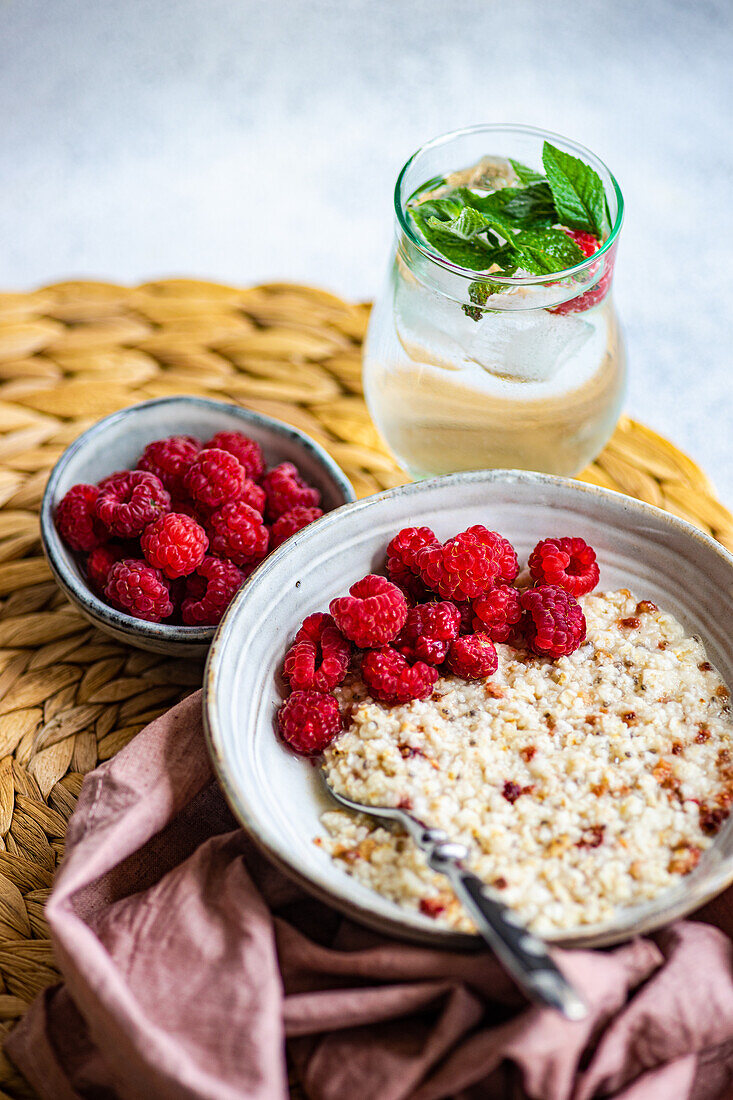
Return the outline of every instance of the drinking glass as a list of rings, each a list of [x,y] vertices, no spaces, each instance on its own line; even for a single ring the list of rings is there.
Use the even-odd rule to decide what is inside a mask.
[[[490,468],[520,468],[565,475],[577,474],[601,451],[618,420],[625,392],[626,366],[624,343],[613,301],[612,275],[623,214],[622,193],[608,168],[590,151],[562,137],[533,128],[503,125],[484,125],[449,133],[426,144],[403,167],[395,188],[396,238],[386,284],[372,312],[364,353],[364,390],[371,416],[401,465],[415,478],[463,470]],[[487,157],[511,158],[541,171],[544,140],[589,164],[604,182],[612,229],[596,253],[570,270],[546,275],[489,275],[459,267],[433,250],[410,222],[405,205],[430,182],[440,180]],[[489,279],[502,289],[477,307],[473,283]]]

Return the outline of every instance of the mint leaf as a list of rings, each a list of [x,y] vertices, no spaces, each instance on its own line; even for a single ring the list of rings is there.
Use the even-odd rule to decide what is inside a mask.
[[[484,238],[476,235],[484,226],[476,227],[465,221],[456,225],[460,218],[449,221],[442,221],[432,216],[426,219],[413,212],[413,219],[425,239],[434,249],[456,265],[474,270],[484,270],[490,267],[494,261],[493,257],[497,251],[496,245]]]
[[[465,240],[470,240],[488,228],[491,224],[491,220],[475,209],[466,206],[457,217],[448,222],[432,218],[428,218],[428,225],[431,229],[450,233]]]
[[[468,292],[471,301],[475,304],[471,306],[464,304],[462,307],[463,312],[470,318],[477,322],[481,319],[484,313],[484,307],[489,297],[500,292],[505,288],[502,285],[485,281],[474,281],[469,285]]]
[[[592,167],[546,142],[543,147],[543,163],[561,223],[571,228],[592,233],[600,240],[608,226],[605,214],[605,194],[601,179]]]
[[[556,224],[559,219],[552,192],[546,181],[532,184],[522,189],[505,189],[497,194],[507,196],[508,191],[513,192],[504,200],[503,215],[513,220],[519,228],[534,228],[549,227]]]
[[[519,228],[533,228],[548,227],[557,223],[558,217],[551,191],[546,181],[521,188],[505,188],[489,194],[480,196],[461,189],[460,201],[486,215],[494,218],[497,228],[504,227],[509,234]]]
[[[527,185],[545,181],[545,177],[540,173],[509,157],[509,161],[516,175],[522,184]]]
[[[434,217],[442,221],[450,221],[457,217],[467,204],[459,188],[446,196],[436,199],[429,199],[409,208],[414,217],[418,215],[426,220],[430,217]]]
[[[586,258],[576,243],[563,230],[553,229],[521,231],[512,237],[511,245],[518,255],[519,266],[533,274],[540,275],[564,270],[582,262]]]

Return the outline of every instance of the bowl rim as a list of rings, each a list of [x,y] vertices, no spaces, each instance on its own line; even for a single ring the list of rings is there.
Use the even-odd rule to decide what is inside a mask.
[[[349,504],[357,499],[353,487],[344,473],[323,447],[298,428],[261,413],[222,401],[190,395],[171,395],[130,405],[98,420],[77,437],[64,451],[52,468],[43,493],[39,515],[39,523],[42,547],[54,578],[67,595],[97,621],[113,629],[151,640],[192,644],[209,642],[214,636],[216,626],[188,626],[180,624],[155,623],[133,617],[108,605],[77,577],[65,558],[74,552],[64,546],[56,528],[53,515],[58,485],[72,458],[91,441],[100,436],[110,427],[143,409],[171,407],[204,408],[228,413],[246,424],[254,424],[284,438],[294,439],[322,466],[342,492]]]
[[[447,929],[424,930],[395,917],[376,913],[358,899],[334,894],[324,877],[314,877],[302,871],[283,843],[274,836],[270,841],[260,834],[256,815],[251,814],[227,762],[215,685],[220,661],[231,625],[240,605],[251,596],[251,589],[267,582],[268,574],[290,555],[303,552],[310,541],[326,529],[339,523],[344,515],[366,511],[383,501],[404,496],[418,496],[425,490],[440,484],[453,485],[479,483],[524,483],[570,489],[578,494],[621,503],[639,516],[659,520],[716,554],[733,573],[733,554],[712,536],[674,514],[618,491],[569,478],[532,471],[508,469],[460,472],[398,486],[346,504],[328,513],[302,533],[297,544],[286,544],[258,566],[230,604],[217,628],[206,658],[202,688],[202,711],[204,734],[215,775],[234,816],[268,858],[307,892],[365,926],[395,937],[445,948],[475,949],[483,943],[479,936]],[[605,924],[590,926],[578,936],[559,932],[543,937],[552,945],[582,948],[603,947],[628,940],[639,934],[650,932],[704,905],[733,882],[733,862],[731,858],[730,865],[711,877],[709,888],[697,896],[689,907],[683,897],[666,911],[637,922],[624,925]],[[251,711],[241,732],[243,737],[254,728]]]

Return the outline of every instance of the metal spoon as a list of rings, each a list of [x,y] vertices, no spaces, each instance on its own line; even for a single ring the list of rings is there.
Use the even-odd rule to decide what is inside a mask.
[[[493,891],[474,874],[461,866],[469,853],[464,845],[451,841],[443,830],[431,828],[403,809],[357,803],[336,792],[329,783],[325,773],[321,771],[326,788],[334,799],[350,810],[401,824],[426,856],[429,867],[448,878],[455,893],[482,936],[495,953],[504,967],[530,999],[539,1004],[558,1010],[569,1020],[578,1021],[586,1017],[588,1008],[552,960],[544,943],[527,930],[519,915],[498,899]]]

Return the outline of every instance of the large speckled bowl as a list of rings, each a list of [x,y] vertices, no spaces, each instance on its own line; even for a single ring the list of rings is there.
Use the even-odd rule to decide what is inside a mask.
[[[627,588],[677,615],[689,632],[701,634],[710,657],[728,683],[733,683],[733,557],[711,538],[667,513],[614,492],[551,476],[517,471],[487,471],[453,475],[395,489],[342,508],[299,533],[257,570],[229,608],[211,647],[205,678],[205,718],[213,761],[233,811],[272,859],[310,891],[326,899],[357,920],[387,933],[443,946],[474,945],[476,938],[440,929],[428,917],[402,909],[347,875],[312,840],[323,831],[318,818],[327,805],[315,768],[288,751],[275,735],[275,713],[280,701],[276,678],[284,653],[303,617],[328,608],[329,601],[366,573],[383,568],[385,543],[401,526],[427,524],[443,539],[472,524],[483,523],[511,538],[523,560],[540,538],[560,534],[582,535],[596,548],[601,568],[600,589]],[[695,871],[651,903],[619,910],[612,923],[578,929],[576,934],[547,937],[570,946],[606,945],[655,928],[700,906],[733,880],[733,819],[729,819]]]
[[[55,578],[70,599],[96,627],[119,640],[146,650],[178,656],[204,657],[214,635],[215,627],[192,627],[142,621],[112,608],[90,590],[76,557],[60,539],[53,518],[57,504],[74,483],[95,482],[117,470],[134,467],[145,446],[151,441],[175,434],[193,435],[205,441],[222,430],[241,431],[260,443],[269,466],[291,460],[309,482],[321,490],[323,511],[329,511],[355,498],[353,488],[338,466],[319,445],[295,428],[274,419],[227,403],[186,396],[153,400],[126,408],[94,424],[68,447],[51,472],[41,507],[41,533],[44,550]]]

